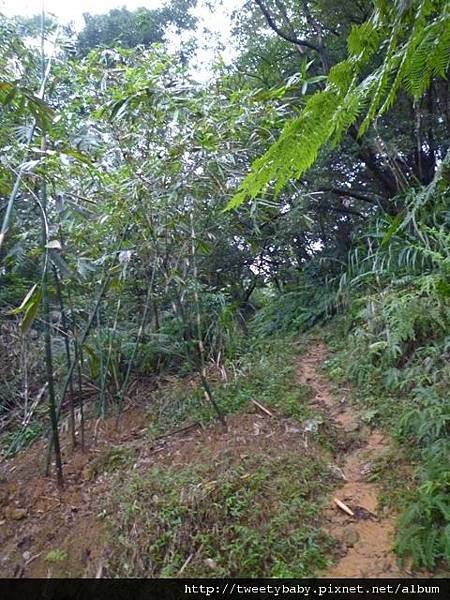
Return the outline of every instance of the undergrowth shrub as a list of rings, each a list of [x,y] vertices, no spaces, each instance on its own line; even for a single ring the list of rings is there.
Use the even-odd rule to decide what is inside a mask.
[[[333,314],[335,307],[335,290],[316,286],[313,281],[306,280],[304,285],[281,292],[273,290],[263,306],[257,311],[252,324],[252,332],[258,337],[266,337],[279,334],[293,334],[306,331],[316,324],[325,320]]]
[[[363,256],[364,242],[359,243],[350,258],[348,270],[341,279],[337,295],[344,309],[331,340],[338,352],[328,365],[331,374],[338,379],[348,379],[356,383],[358,395],[392,431],[397,440],[407,448],[410,459],[418,463],[415,492],[404,499],[404,512],[400,518],[395,548],[400,556],[411,555],[415,566],[433,568],[443,561],[450,562],[450,441],[450,411],[448,399],[450,380],[450,239],[448,216],[449,193],[446,181],[439,180],[440,173],[428,188],[411,194],[411,201],[405,213],[395,218],[382,217],[365,236],[366,250]]]

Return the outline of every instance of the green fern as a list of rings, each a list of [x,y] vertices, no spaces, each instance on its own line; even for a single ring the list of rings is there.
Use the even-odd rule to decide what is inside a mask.
[[[360,387],[365,403],[389,423],[398,441],[405,444],[419,466],[416,475],[417,485],[405,499],[406,505],[398,526],[396,549],[400,556],[409,555],[416,566],[432,569],[443,562],[450,562],[450,471],[448,466],[450,423],[448,392],[450,381],[449,355],[450,347],[450,233],[448,225],[449,187],[448,171],[450,153],[446,154],[430,186],[408,192],[404,211],[395,217],[381,216],[359,241],[355,239],[355,247],[350,256],[347,270],[341,277],[338,288],[338,304],[345,308],[349,330],[341,354],[335,361],[335,373],[339,369]]]
[[[415,99],[419,99],[428,88],[433,77],[446,77],[450,62],[450,4],[445,0],[414,0],[400,10],[396,4],[390,4],[377,0],[373,14],[368,21],[357,27],[353,27],[348,39],[349,58],[331,68],[326,88],[310,97],[300,115],[286,124],[279,138],[265,153],[253,163],[251,171],[243,181],[238,191],[227,205],[228,209],[237,207],[248,198],[255,198],[273,187],[275,194],[279,193],[289,180],[301,177],[315,162],[321,149],[328,143],[338,144],[350,127],[355,126],[359,118],[363,117],[358,134],[363,135],[378,116],[388,111],[396,101],[399,91],[403,88]],[[381,66],[366,76],[361,75],[370,58],[380,53]]]
[[[415,565],[434,569],[438,561],[450,562],[450,470],[448,466],[449,445],[448,438],[430,446],[424,458],[424,465],[419,471],[421,483],[410,505],[400,520],[399,531],[396,541],[396,551],[401,555],[409,554],[412,558]]]

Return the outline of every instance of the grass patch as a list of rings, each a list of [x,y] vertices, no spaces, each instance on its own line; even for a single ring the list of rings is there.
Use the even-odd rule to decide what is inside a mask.
[[[48,552],[45,558],[46,561],[50,563],[55,563],[64,562],[67,558],[67,553],[63,550],[57,548]]]
[[[285,455],[270,457],[257,455],[244,459],[239,465],[229,465],[226,460],[212,465],[206,448],[203,462],[181,469],[154,469],[142,476],[135,474],[126,481],[112,506],[114,517],[111,524],[113,550],[110,566],[112,576],[141,577],[237,577],[306,577],[327,566],[327,553],[331,548],[331,542],[319,528],[320,499],[328,485],[324,475],[328,471],[315,456]]]
[[[127,466],[131,466],[135,462],[136,456],[135,450],[129,448],[119,447],[112,447],[103,452],[92,460],[86,468],[85,475],[87,479],[93,479],[98,475],[105,473],[112,473],[119,470],[124,470]]]
[[[228,382],[211,381],[211,385],[216,402],[225,415],[253,409],[252,399],[284,416],[289,416],[301,420],[315,415],[308,403],[311,393],[310,388],[295,381],[296,360],[301,349],[290,340],[283,338],[272,339],[269,344],[266,340],[252,343],[247,351],[227,366]],[[203,389],[199,386],[191,390],[184,381],[178,381],[172,385],[156,392],[152,399],[152,408],[149,413],[150,427],[150,435],[159,435],[179,427],[195,422],[207,423],[216,418],[216,414],[209,403],[205,398]]]
[[[136,471],[117,482],[118,493],[111,501],[109,524],[111,546],[110,575],[130,577],[304,577],[312,575],[328,566],[333,541],[320,530],[320,511],[333,481],[323,446],[332,444],[330,433],[322,424],[307,449],[303,446],[301,433],[285,444],[284,426],[274,424],[283,442],[262,442],[246,430],[252,440],[246,448],[230,437],[223,448],[197,446],[190,464],[161,466],[142,473]],[[299,426],[317,415],[307,404],[312,391],[306,386],[298,385],[295,375],[299,349],[290,339],[276,339],[255,344],[237,360],[227,365],[228,382],[211,382],[215,398],[224,413],[237,415],[256,411],[252,399],[280,415],[299,422]],[[151,435],[175,429],[196,421],[207,423],[215,417],[200,388],[188,392],[186,383],[179,383],[158,393],[151,415]]]
[[[18,428],[8,432],[0,436],[0,456],[4,456],[4,458],[10,458],[29,447],[45,433],[45,424],[43,420],[36,420],[26,427],[24,428]]]

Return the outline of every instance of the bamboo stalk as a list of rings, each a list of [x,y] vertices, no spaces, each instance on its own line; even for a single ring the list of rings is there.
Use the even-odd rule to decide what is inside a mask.
[[[123,407],[123,401],[127,390],[132,367],[137,355],[139,346],[146,323],[150,305],[158,261],[158,255],[155,255],[151,277],[147,290],[146,298],[142,317],[133,351],[127,366],[127,369],[123,383],[119,393],[118,404],[119,404],[118,411],[119,409],[116,422],[116,427],[118,427],[120,417]]]
[[[41,186],[41,205],[42,239],[42,249],[44,253],[44,259],[41,288],[42,292],[42,298],[43,312],[45,323],[45,355],[46,373],[48,385],[49,411],[55,457],[56,474],[58,487],[62,488],[64,484],[62,465],[61,451],[58,428],[58,420],[56,412],[56,398],[54,385],[53,362],[51,338],[50,313],[48,282],[49,251],[48,249],[49,235],[47,213],[47,190],[45,178],[43,178]],[[43,98],[45,87],[45,83],[50,72],[50,61],[46,70],[45,61],[44,38],[45,14],[43,6],[41,16],[41,50],[42,72],[42,96]],[[45,132],[43,132],[41,139],[41,149],[44,154],[47,147],[47,142]]]
[[[196,234],[194,224],[193,210],[190,214],[191,234],[191,253],[194,284],[194,302],[196,314],[197,336],[198,358],[198,370],[203,388],[209,401],[216,412],[223,426],[226,426],[226,422],[221,410],[220,409],[213,396],[211,388],[207,380],[204,353],[204,346],[202,336],[201,316],[199,296],[197,287],[198,283],[198,271],[196,257]]]
[[[53,268],[56,290],[61,312],[62,330],[64,340],[66,356],[67,368],[70,368],[71,360],[70,344],[69,339],[69,334],[61,286],[56,266],[54,264]],[[71,377],[69,384],[70,398],[70,431],[72,442],[72,448],[75,448],[77,444],[75,426],[75,419],[73,382]]]
[[[106,363],[104,370],[102,374],[102,380],[100,402],[100,414],[104,419],[107,413],[106,406],[106,382],[105,380],[108,374],[110,366],[111,359],[113,348],[113,341],[115,337],[117,329],[119,317],[121,306],[121,297],[119,298],[116,305],[116,310],[113,325],[113,330],[109,336],[109,340],[108,353]],[[125,263],[123,270],[121,274],[121,279],[123,280],[125,276],[127,268],[127,263]],[[116,391],[119,392],[119,386],[117,381],[116,386]]]
[[[41,285],[43,312],[45,327],[45,354],[46,376],[48,385],[49,411],[53,444],[55,455],[56,473],[58,486],[62,489],[64,482],[62,468],[61,450],[58,429],[58,420],[56,410],[56,399],[54,385],[53,366],[50,321],[50,310],[48,288],[48,226],[46,213],[47,197],[46,184],[44,180],[41,190],[42,200],[41,206],[42,212],[42,247],[44,254],[44,261]],[[45,136],[42,139],[42,145],[45,149]]]

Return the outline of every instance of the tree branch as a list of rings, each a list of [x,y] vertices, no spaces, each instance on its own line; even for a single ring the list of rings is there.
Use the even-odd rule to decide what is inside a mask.
[[[372,204],[376,204],[380,203],[378,198],[369,196],[362,192],[349,189],[345,189],[334,187],[321,187],[316,190],[322,192],[327,192],[335,194],[335,195],[351,197]]]
[[[302,47],[306,47],[312,49],[320,54],[321,50],[317,45],[307,40],[297,38],[295,35],[291,35],[284,32],[275,22],[272,16],[267,8],[261,0],[255,0],[256,4],[258,5],[264,16],[270,28],[281,37],[285,40],[295,45]]]
[[[364,216],[362,213],[353,209],[349,208],[334,207],[325,205],[320,205],[315,207],[315,210],[318,210],[322,212],[330,211],[342,214],[345,214],[357,216],[363,218]]]

